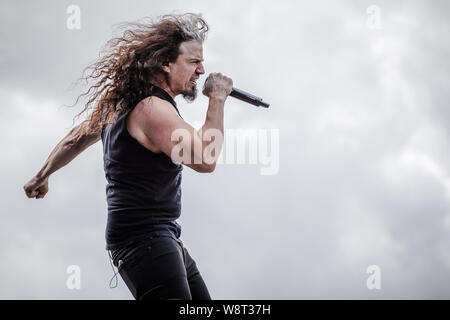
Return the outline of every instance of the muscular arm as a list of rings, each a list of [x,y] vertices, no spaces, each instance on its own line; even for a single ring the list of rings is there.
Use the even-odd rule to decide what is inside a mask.
[[[174,108],[167,101],[154,97],[142,101],[138,108],[140,112],[136,119],[137,125],[144,135],[147,144],[153,146],[153,151],[159,152],[163,152],[174,160],[183,164],[198,172],[205,173],[214,171],[219,152],[222,146],[223,134],[223,111],[225,99],[210,99],[208,110],[205,123],[200,131],[198,131],[179,117]],[[213,142],[201,137],[206,133],[214,134],[214,138],[215,156],[208,159],[204,157],[205,149]]]
[[[26,194],[29,198],[43,198],[48,191],[48,179],[51,174],[63,167],[73,160],[78,155],[83,151],[96,142],[100,140],[101,136],[100,132],[89,135],[81,135],[80,131],[82,127],[87,125],[87,121],[84,122],[72,129],[56,146],[52,151],[43,166],[38,172],[24,187]]]
[[[169,102],[155,97],[151,97],[142,101],[138,106],[139,116],[136,117],[136,125],[144,137],[144,145],[152,146],[152,152],[163,152],[177,162],[180,162],[198,172],[213,172],[223,144],[224,118],[224,103],[232,88],[232,80],[229,78],[219,73],[212,73],[208,78],[205,83],[203,94],[209,97],[209,104],[205,122],[200,131],[198,131],[180,118]]]

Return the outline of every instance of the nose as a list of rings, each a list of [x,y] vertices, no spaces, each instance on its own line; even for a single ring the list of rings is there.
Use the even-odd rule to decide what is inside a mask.
[[[198,66],[197,65],[196,73],[201,74],[205,74],[205,72],[203,64],[200,62]]]

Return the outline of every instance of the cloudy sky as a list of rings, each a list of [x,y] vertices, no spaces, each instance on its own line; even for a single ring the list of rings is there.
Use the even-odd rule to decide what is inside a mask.
[[[182,239],[196,262],[214,299],[450,299],[450,256],[450,106],[450,52],[450,5],[445,1],[184,1],[1,1],[0,22],[0,122],[1,152],[0,299],[133,299],[121,278],[117,289],[108,288],[113,274],[105,248],[106,200],[101,141],[49,178],[49,192],[43,200],[28,199],[21,188],[41,167],[56,144],[72,127],[72,118],[83,108],[82,103],[70,107],[86,85],[73,86],[85,66],[94,61],[107,40],[117,34],[117,23],[170,13],[201,12],[211,28],[204,50],[206,72],[221,72],[233,78],[235,86],[263,97],[272,105],[266,110],[228,98],[224,122],[232,137],[239,128],[261,133],[256,161],[223,161],[212,174],[199,174],[185,167],[183,181]],[[208,99],[200,96],[193,104],[177,98],[178,106],[185,120],[198,127],[204,120]],[[66,284],[71,264],[81,269],[81,289],[70,290]],[[75,5],[80,9],[80,29],[68,29],[68,6]],[[368,266],[378,266],[380,289],[368,290]]]

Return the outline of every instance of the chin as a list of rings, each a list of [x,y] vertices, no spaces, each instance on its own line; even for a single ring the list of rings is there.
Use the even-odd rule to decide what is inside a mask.
[[[196,86],[189,90],[182,93],[183,98],[188,102],[192,102],[196,99],[197,95],[197,88]]]

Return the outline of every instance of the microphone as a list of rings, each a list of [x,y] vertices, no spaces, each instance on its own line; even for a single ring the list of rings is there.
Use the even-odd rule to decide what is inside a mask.
[[[263,99],[255,96],[239,89],[233,87],[231,92],[230,95],[231,96],[240,100],[251,104],[260,107],[269,108],[270,104],[266,102],[263,101]]]

